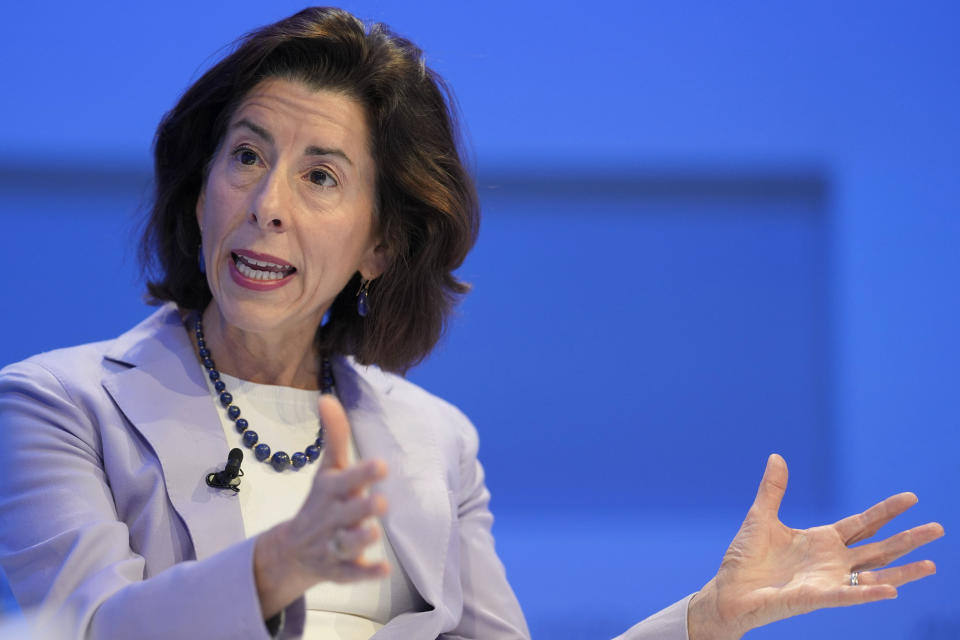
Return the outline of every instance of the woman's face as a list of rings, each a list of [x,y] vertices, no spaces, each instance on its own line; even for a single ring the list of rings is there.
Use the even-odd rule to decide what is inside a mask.
[[[356,271],[371,279],[383,272],[385,252],[374,229],[375,165],[370,153],[369,134],[363,109],[353,98],[326,90],[314,91],[302,83],[275,78],[263,81],[248,94],[235,111],[214,158],[197,206],[207,277],[214,301],[228,323],[246,331],[307,331],[311,337],[327,308]]]

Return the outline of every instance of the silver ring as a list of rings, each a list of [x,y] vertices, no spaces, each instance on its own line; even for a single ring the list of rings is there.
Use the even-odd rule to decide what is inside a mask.
[[[851,572],[849,580],[850,586],[858,586],[859,582],[859,576],[860,572],[858,571]]]
[[[334,533],[333,537],[328,540],[327,547],[330,554],[340,560],[349,560],[353,558],[353,556],[347,553],[343,546],[342,537],[345,531],[341,528],[337,528]]]

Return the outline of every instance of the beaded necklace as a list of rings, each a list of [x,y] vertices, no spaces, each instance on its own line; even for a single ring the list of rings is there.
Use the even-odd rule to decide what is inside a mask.
[[[235,424],[237,432],[241,434],[244,445],[254,450],[255,457],[262,462],[269,462],[278,473],[291,466],[298,469],[318,458],[324,443],[324,431],[321,423],[314,443],[306,446],[303,452],[295,452],[292,456],[283,451],[276,451],[271,456],[271,448],[266,443],[260,442],[258,434],[250,428],[246,419],[240,417],[241,412],[239,407],[233,403],[233,396],[228,392],[219,372],[216,368],[210,352],[206,345],[204,337],[201,316],[197,314],[194,327],[197,340],[200,359],[207,371],[220,403],[227,410],[227,415]],[[321,361],[321,394],[333,393],[334,381],[331,364],[324,356]]]

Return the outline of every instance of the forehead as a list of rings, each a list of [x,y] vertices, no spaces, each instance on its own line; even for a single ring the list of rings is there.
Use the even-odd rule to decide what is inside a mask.
[[[242,120],[251,121],[270,132],[276,144],[298,142],[307,145],[319,142],[326,144],[334,143],[357,152],[369,149],[369,132],[365,111],[358,101],[343,92],[321,89],[313,89],[303,82],[280,78],[268,78],[258,84],[245,95],[233,113],[229,125],[231,129]]]

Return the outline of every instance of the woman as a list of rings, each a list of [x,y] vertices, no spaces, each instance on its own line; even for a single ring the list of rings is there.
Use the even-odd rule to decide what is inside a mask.
[[[521,638],[530,635],[494,549],[488,500],[474,429],[458,410],[389,372],[403,372],[433,348],[453,301],[467,289],[451,275],[473,243],[477,226],[476,196],[458,155],[456,130],[442,83],[424,64],[416,47],[379,26],[368,29],[342,10],[310,9],[254,33],[188,90],[159,126],[155,149],[156,197],[143,249],[157,276],[147,286],[163,308],[116,340],[48,353],[6,368],[0,377],[0,426],[5,438],[2,456],[0,564],[41,635],[75,637],[236,637]],[[698,592],[626,631],[625,638],[731,638],[761,624],[814,609],[893,597],[896,586],[932,573],[932,562],[917,562],[889,570],[880,567],[943,533],[934,522],[876,544],[851,548],[916,501],[903,493],[831,526],[794,532],[776,520],[787,477],[784,460],[771,455],[757,498],[714,579]],[[248,449],[240,477],[231,449]]]

